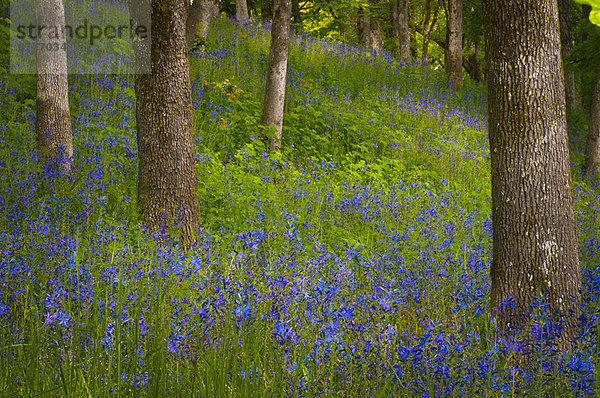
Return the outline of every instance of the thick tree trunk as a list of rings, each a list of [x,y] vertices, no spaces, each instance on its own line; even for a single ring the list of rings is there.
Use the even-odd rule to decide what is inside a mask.
[[[142,47],[149,45],[146,40],[136,47],[136,67],[139,71],[149,59],[151,71],[149,74],[137,74],[135,83],[138,155],[139,167],[138,202],[143,220],[150,229],[155,231],[175,225],[181,229],[181,238],[184,243],[191,242],[200,224],[195,152],[192,128],[192,110],[190,80],[187,54],[185,26],[186,22],[186,7],[185,0],[151,0],[151,42],[149,58]],[[148,0],[134,0],[134,4],[138,5]],[[136,10],[132,8],[131,13],[135,20]]]
[[[68,79],[66,45],[66,38],[55,38],[51,29],[41,30],[37,37],[36,55],[37,69],[36,122],[37,147],[40,154],[53,165],[59,167],[64,172],[69,172],[73,154],[72,131],[68,95]],[[37,26],[65,26],[65,16],[62,0],[37,0],[35,5]]]
[[[189,8],[186,23],[186,29],[188,41],[193,39],[196,34],[203,38],[203,39],[207,37],[208,31],[213,18],[217,17],[218,9],[218,0],[194,0],[194,1]],[[216,7],[217,12],[214,11]]]
[[[588,128],[588,133],[586,145],[586,153],[587,161],[586,174],[589,176],[600,176],[600,66],[598,69],[596,82],[591,102],[590,113],[590,118]]]
[[[378,52],[382,47],[383,43],[381,26],[379,19],[376,15],[376,8],[378,4],[378,0],[369,0],[370,9],[360,8],[357,24],[357,31],[360,45],[374,52]]]
[[[562,53],[565,84],[566,102],[568,107],[572,109],[577,107],[579,103],[576,90],[574,72],[566,69],[566,65],[565,61],[570,55],[573,48],[573,39],[571,19],[571,0],[558,0],[559,12],[561,45]]]
[[[285,99],[287,69],[291,22],[291,13],[292,7],[291,0],[275,0],[274,5],[274,13],[271,34],[271,43],[269,65],[266,84],[264,105],[261,121],[261,125],[266,126],[274,126],[276,131],[276,138],[272,143],[273,150],[280,152],[282,136],[283,115]]]
[[[463,84],[462,67],[462,16],[463,0],[448,0],[447,11],[447,47],[445,53],[446,70],[448,77],[450,86],[456,90],[460,90]]]
[[[394,51],[397,57],[402,61],[407,61],[410,57],[410,43],[408,19],[408,0],[392,0],[391,5],[392,9],[391,14],[392,35],[394,40]]]
[[[561,62],[557,2],[552,0],[485,0],[486,51],[488,59],[488,92],[489,134],[492,176],[493,258],[491,266],[491,306],[501,329],[512,333],[524,324],[538,296],[549,302],[549,316],[559,315],[564,322],[559,342],[563,345],[571,340],[578,330],[581,298],[581,280],[566,127],[565,97]],[[513,305],[502,305],[507,298],[514,299]]]
[[[248,11],[247,2],[246,0],[236,0],[236,20],[240,21],[244,21],[249,19],[249,15]]]

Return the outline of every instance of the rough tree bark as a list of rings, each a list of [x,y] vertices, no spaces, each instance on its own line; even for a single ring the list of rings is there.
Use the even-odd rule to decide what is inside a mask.
[[[566,69],[566,65],[565,61],[570,55],[573,48],[573,39],[571,19],[571,0],[558,0],[559,14],[561,47],[563,60],[563,64],[565,84],[566,102],[568,107],[572,109],[577,107],[579,104],[576,89],[574,72]]]
[[[588,128],[588,133],[586,145],[586,154],[587,160],[586,175],[600,177],[600,66],[598,69],[594,91],[592,95],[590,110],[590,116]]]
[[[249,15],[248,11],[247,2],[246,0],[236,0],[236,20],[240,21],[244,21],[249,19]]]
[[[281,148],[283,117],[285,98],[286,81],[291,22],[291,17],[292,7],[291,0],[274,0],[273,20],[271,34],[271,43],[269,65],[266,83],[265,98],[261,123],[262,126],[274,126],[276,131],[276,138],[272,142],[272,149],[279,152]]]
[[[410,57],[410,43],[408,17],[408,0],[392,0],[391,5],[392,9],[391,15],[392,35],[394,39],[394,50],[398,58],[402,61],[407,61]]]
[[[447,5],[447,36],[446,40],[447,44],[445,55],[446,70],[448,77],[450,86],[456,90],[460,90],[463,84],[462,67],[462,18],[463,0],[448,0]]]
[[[151,0],[151,42],[149,58],[151,74],[136,73],[135,82],[137,133],[139,171],[138,192],[138,203],[144,223],[153,231],[159,231],[163,228],[175,225],[180,228],[182,242],[191,243],[200,224],[195,152],[192,128],[192,110],[190,80],[186,43],[186,0]],[[136,55],[136,68],[139,72],[145,61],[143,47],[149,43],[145,41],[134,48]],[[132,0],[133,7],[137,7],[150,0]],[[135,21],[136,9],[130,6],[131,14]]]
[[[66,47],[66,37],[56,38],[51,29],[42,29],[37,36],[36,54],[37,76],[36,111],[36,130],[38,151],[51,165],[58,166],[64,173],[70,170],[73,154],[72,131],[68,95],[68,77]],[[37,26],[65,26],[65,16],[62,0],[37,0],[35,6]]]
[[[357,32],[360,44],[362,46],[372,51],[377,52],[381,49],[383,44],[381,24],[380,24],[379,19],[376,15],[376,9],[378,5],[378,0],[369,0],[369,9],[360,8],[357,23]]]
[[[219,5],[218,0],[194,0],[194,1],[189,8],[186,23],[186,29],[188,41],[193,39],[194,35],[198,34],[202,38],[206,38],[208,33],[209,28],[212,21],[218,14],[218,9]]]
[[[525,325],[536,296],[547,295],[550,316],[558,314],[564,322],[559,342],[563,346],[574,337],[579,326],[581,291],[581,280],[566,127],[565,97],[562,70],[557,2],[552,0],[484,0],[486,51],[488,59],[488,93],[489,135],[492,177],[493,260],[491,266],[491,306],[501,329],[510,333]],[[502,305],[504,299],[513,298],[513,305]]]

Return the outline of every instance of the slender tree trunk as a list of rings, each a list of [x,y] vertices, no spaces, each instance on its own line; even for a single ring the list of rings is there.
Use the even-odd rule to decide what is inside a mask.
[[[397,57],[402,61],[407,61],[410,57],[410,41],[408,19],[408,0],[392,0],[391,5],[392,8],[391,13],[392,36],[394,40],[394,51]]]
[[[156,231],[175,225],[181,229],[181,239],[185,244],[193,241],[195,233],[200,224],[195,152],[192,128],[192,111],[189,69],[186,44],[186,5],[184,0],[151,0],[151,43],[148,54],[148,41],[141,41],[134,49],[136,53],[136,68],[139,72],[147,61],[152,72],[148,74],[137,73],[135,82],[138,155],[139,169],[138,202],[143,220],[150,229]],[[134,7],[140,7],[148,0],[133,0]],[[137,25],[137,11],[130,7],[132,17]]]
[[[501,329],[512,333],[525,324],[538,296],[549,302],[549,316],[559,315],[564,322],[559,342],[563,346],[573,338],[578,330],[581,298],[581,280],[566,127],[565,95],[562,71],[557,2],[552,0],[484,0],[486,51],[488,59],[488,92],[489,134],[492,176],[493,255],[491,267],[491,306]],[[513,305],[502,305],[507,298],[513,298]]]
[[[463,84],[462,67],[462,18],[463,0],[448,0],[447,11],[447,48],[445,52],[446,62],[446,71],[448,75],[449,83],[452,88],[456,90],[460,90]]]
[[[437,4],[433,12],[433,19],[432,17],[431,0],[426,0],[426,4],[425,15],[423,25],[423,35],[422,58],[422,64],[424,65],[428,64],[428,50],[430,38],[437,21],[440,4],[442,0],[438,0]]]
[[[37,74],[36,115],[36,131],[38,152],[52,164],[59,167],[64,172],[69,172],[73,155],[72,131],[68,95],[68,79],[66,45],[66,37],[56,38],[49,28],[38,33],[36,50]],[[65,16],[62,0],[37,0],[35,4],[37,26],[65,26]],[[47,49],[52,46],[52,50]]]
[[[271,33],[271,43],[269,65],[266,84],[264,105],[261,121],[261,126],[274,126],[276,131],[276,138],[272,143],[273,150],[280,152],[282,137],[283,113],[284,109],[287,69],[291,22],[291,15],[292,7],[291,0],[275,0],[274,4],[273,21]]]
[[[594,90],[592,97],[590,111],[590,118],[588,128],[588,133],[586,145],[586,154],[587,160],[586,175],[591,176],[595,175],[596,179],[600,174],[600,68],[599,66]]]
[[[266,0],[261,6],[261,18],[263,22],[268,22],[272,20],[273,14],[273,5],[272,0]]]
[[[301,26],[303,22],[302,18],[302,14],[300,8],[299,0],[292,0],[292,12],[293,22],[295,26]]]
[[[246,0],[236,0],[236,19],[239,21],[244,21],[249,19],[249,16],[247,4]]]
[[[582,4],[582,20],[588,20],[591,12],[591,7],[590,5]],[[584,28],[581,37],[581,42],[585,42],[587,40],[588,34],[587,30],[585,29]]]
[[[380,24],[379,19],[376,15],[376,8],[378,5],[378,0],[369,0],[370,9],[365,9],[363,8],[359,9],[359,14],[357,24],[357,29],[360,45],[371,50],[372,51],[377,52],[381,49],[383,44],[381,24]]]
[[[186,22],[186,29],[188,41],[193,39],[197,33],[203,39],[207,37],[208,32],[212,19],[216,17],[215,10],[215,6],[218,11],[218,0],[194,0],[189,9]]]
[[[563,60],[563,64],[565,84],[566,102],[568,107],[572,109],[577,107],[579,103],[576,90],[574,72],[566,69],[566,65],[565,61],[570,55],[573,48],[573,39],[571,19],[571,0],[558,0],[559,11],[560,29],[561,47]]]

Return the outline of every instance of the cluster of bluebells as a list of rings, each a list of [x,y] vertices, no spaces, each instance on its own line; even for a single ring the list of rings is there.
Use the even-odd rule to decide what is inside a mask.
[[[230,163],[215,165],[214,155],[197,140],[199,166],[218,175],[218,181],[201,193],[202,198],[214,198],[224,210],[215,218],[206,210],[206,226],[192,250],[181,249],[175,237],[155,240],[130,216],[137,170],[132,82],[126,77],[94,76],[89,92],[78,92],[74,133],[76,144],[73,175],[48,177],[39,168],[34,149],[15,150],[8,147],[23,135],[33,138],[33,111],[27,108],[18,119],[26,134],[12,126],[1,138],[0,184],[0,315],[1,363],[12,363],[5,373],[16,388],[26,388],[20,372],[31,360],[20,347],[32,344],[34,331],[43,330],[38,359],[77,367],[76,373],[109,369],[128,388],[151,389],[157,377],[151,363],[162,354],[170,374],[205,362],[207,357],[234,352],[241,368],[234,376],[259,385],[274,372],[245,361],[257,344],[277,357],[292,394],[309,396],[319,392],[342,394],[359,383],[391,385],[395,393],[444,396],[503,395],[559,390],[578,395],[593,395],[597,340],[599,273],[593,257],[600,247],[597,226],[587,221],[600,207],[600,196],[577,185],[576,200],[587,204],[578,214],[584,280],[583,327],[575,350],[563,354],[552,342],[560,327],[548,322],[541,297],[529,329],[516,338],[498,335],[488,309],[491,226],[490,215],[476,209],[463,186],[430,177],[415,168],[392,180],[359,178],[369,165],[327,158],[287,159],[250,146],[241,147]],[[396,157],[421,151],[431,163],[451,159],[450,167],[484,170],[487,164],[483,108],[469,111],[448,105],[449,99],[426,90],[402,94],[402,88],[386,85],[372,95],[405,120],[404,126],[393,126],[374,115],[372,123],[397,135],[387,144]],[[294,39],[300,50],[349,64],[358,58],[374,68],[395,65],[387,55],[374,56],[347,45],[300,36]],[[300,101],[330,101],[330,119],[348,94],[331,89],[316,100],[302,92],[304,72],[297,70],[290,77],[297,85],[291,96]],[[194,108],[217,112],[209,123],[217,124],[232,111],[211,105],[206,83],[193,81]],[[234,48],[195,54],[217,67],[241,61]],[[264,28],[245,24],[246,36],[258,42],[267,35]],[[439,120],[437,126],[448,125],[441,133],[413,124],[424,118]],[[407,72],[415,65],[396,65],[395,75],[413,79]]]

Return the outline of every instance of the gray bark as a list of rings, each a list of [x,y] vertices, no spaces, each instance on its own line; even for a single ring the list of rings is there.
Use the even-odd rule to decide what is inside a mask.
[[[139,168],[138,195],[138,203],[144,223],[152,230],[158,230],[175,225],[181,230],[181,240],[186,243],[191,242],[200,223],[195,154],[192,126],[192,114],[191,91],[186,42],[186,7],[185,0],[151,0],[152,13],[151,24],[150,66],[151,74],[136,74],[135,84],[138,156]],[[149,44],[145,41],[135,48],[137,68],[142,68],[145,60],[143,46]],[[134,0],[133,3],[138,5],[149,0]],[[136,9],[131,9],[132,19]]]
[[[462,67],[462,18],[463,0],[448,0],[447,7],[447,47],[445,52],[446,62],[446,70],[448,77],[450,86],[456,90],[460,90],[463,84]]]
[[[269,65],[266,84],[264,105],[261,121],[261,126],[274,126],[276,131],[276,138],[272,143],[273,150],[280,151],[281,147],[283,118],[288,58],[290,36],[292,5],[290,0],[275,0],[274,4]]]
[[[73,154],[72,131],[68,95],[68,73],[67,69],[66,40],[65,36],[56,37],[51,29],[42,29],[37,35],[36,58],[37,71],[36,122],[37,148],[40,154],[53,165],[58,166],[65,172],[69,172]],[[35,4],[37,26],[65,26],[65,16],[62,0],[37,0]]]
[[[244,21],[249,19],[249,16],[247,4],[246,0],[236,0],[236,20],[240,21]]]
[[[218,14],[218,9],[219,5],[218,0],[194,0],[189,9],[186,22],[186,29],[188,41],[193,39],[196,34],[202,38],[206,38],[212,21]]]
[[[573,39],[571,17],[571,0],[558,0],[560,28],[561,48],[562,52],[565,86],[566,102],[568,107],[572,109],[578,106],[579,102],[576,89],[574,72],[566,69],[565,65],[565,61],[570,55],[573,48]]]
[[[378,5],[378,0],[369,0],[369,9],[360,8],[357,24],[357,31],[360,45],[374,52],[381,50],[383,44],[382,31],[381,25],[379,19],[375,14],[376,9]]]
[[[410,57],[410,43],[408,17],[408,0],[392,0],[392,34],[394,38],[394,50],[398,58],[403,61],[407,61]]]
[[[492,177],[493,258],[491,266],[491,306],[502,331],[513,332],[525,324],[531,308],[535,303],[534,296],[547,295],[549,317],[558,316],[564,321],[559,343],[563,346],[573,338],[578,330],[581,298],[581,279],[566,126],[565,95],[562,71],[557,2],[552,0],[485,0],[486,54],[488,58],[488,97],[489,131]],[[514,300],[514,306],[501,306],[502,301],[510,297]]]
[[[597,77],[594,90],[592,97],[590,111],[590,116],[588,128],[588,133],[586,145],[586,153],[587,161],[586,174],[589,176],[595,176],[597,179],[600,174],[600,66],[597,73]]]

